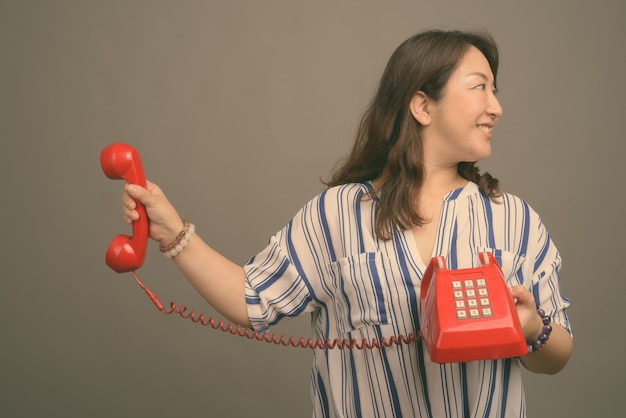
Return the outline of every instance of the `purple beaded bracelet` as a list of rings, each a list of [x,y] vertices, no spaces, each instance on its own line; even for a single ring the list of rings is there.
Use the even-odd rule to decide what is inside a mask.
[[[551,318],[545,314],[544,310],[540,309],[537,309],[537,314],[541,317],[543,325],[543,329],[539,336],[535,341],[528,345],[528,352],[535,352],[541,349],[544,344],[548,342],[552,329],[551,322]]]

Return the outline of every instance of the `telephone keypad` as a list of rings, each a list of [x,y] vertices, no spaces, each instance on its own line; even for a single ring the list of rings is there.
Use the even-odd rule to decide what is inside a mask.
[[[486,280],[483,278],[476,278],[478,279],[456,280],[452,281],[452,289],[455,302],[456,314],[458,320],[485,318],[493,315],[491,308],[491,304],[486,286]]]

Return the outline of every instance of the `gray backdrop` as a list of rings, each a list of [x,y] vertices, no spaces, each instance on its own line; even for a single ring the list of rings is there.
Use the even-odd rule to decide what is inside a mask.
[[[493,156],[481,166],[499,178],[504,188],[525,198],[541,214],[564,258],[562,290],[574,302],[570,312],[575,334],[575,352],[566,370],[555,376],[525,376],[530,417],[604,417],[620,415],[624,362],[623,306],[625,289],[620,260],[624,255],[623,131],[617,127],[624,120],[626,7],[622,1],[476,1],[470,2],[358,1],[1,1],[0,6],[0,175],[2,198],[1,273],[0,416],[126,417],[207,416],[310,417],[308,385],[311,353],[242,339],[159,313],[128,274],[118,275],[104,265],[104,252],[114,235],[131,230],[122,222],[120,198],[123,183],[105,178],[99,167],[99,151],[111,142],[124,141],[140,149],[148,177],[162,186],[183,215],[195,222],[199,233],[225,255],[242,264],[265,244],[268,236],[283,226],[304,202],[323,189],[319,181],[350,146],[359,117],[373,92],[388,57],[401,41],[418,31],[434,27],[491,30],[501,46],[500,98],[505,111],[494,137]],[[213,315],[152,242],[145,266],[138,273],[166,305],[173,300]],[[280,326],[278,332],[309,336],[307,317]]]

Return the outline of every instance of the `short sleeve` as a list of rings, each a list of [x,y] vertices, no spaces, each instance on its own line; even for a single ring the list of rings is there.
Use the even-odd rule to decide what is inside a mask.
[[[246,275],[246,297],[249,319],[255,329],[262,330],[279,322],[282,318],[296,316],[313,311],[317,305],[316,295],[326,267],[334,258],[325,207],[324,192],[307,203],[282,230],[270,238],[267,247],[250,260],[244,267]]]
[[[288,226],[286,228],[271,238],[267,247],[248,262],[244,267],[246,274],[246,301],[248,309],[248,315],[253,328],[262,330],[279,322],[283,317],[299,315],[310,310],[311,296],[302,273],[292,258],[295,254],[295,249],[290,249],[284,246],[285,241],[280,238],[290,233],[292,227]]]
[[[570,300],[565,297],[561,292],[560,283],[561,257],[556,247],[543,223],[539,221],[536,232],[537,242],[536,240],[537,250],[533,262],[532,286],[531,290],[534,296],[538,307],[544,310],[552,318],[553,322],[560,324],[572,335],[571,326],[567,315],[566,310],[571,304]]]

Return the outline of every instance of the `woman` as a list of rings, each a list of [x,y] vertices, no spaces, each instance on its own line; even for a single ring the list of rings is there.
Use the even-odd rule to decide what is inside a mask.
[[[525,339],[536,348],[521,358],[446,364],[432,363],[421,342],[368,350],[315,349],[310,386],[315,417],[425,416],[434,417],[481,416],[526,416],[520,364],[533,372],[553,374],[563,369],[572,352],[571,332],[565,309],[571,304],[559,292],[560,256],[538,215],[522,199],[500,192],[497,180],[479,172],[474,162],[488,158],[493,129],[503,112],[495,95],[499,51],[489,35],[459,32],[429,31],[413,36],[400,45],[389,60],[376,94],[361,123],[352,152],[336,169],[325,191],[307,203],[283,229],[271,238],[268,246],[241,268],[215,252],[191,230],[183,236],[189,225],[184,223],[158,187],[150,182],[147,190],[127,185],[123,200],[126,222],[138,219],[133,197],[145,205],[150,222],[150,235],[172,259],[201,295],[217,310],[237,324],[263,330],[287,316],[311,313],[315,338],[379,339],[419,332],[418,303],[422,276],[431,257],[444,255],[451,269],[477,266],[479,252],[491,251],[500,263],[512,292]],[[539,307],[552,322],[547,344]]]

